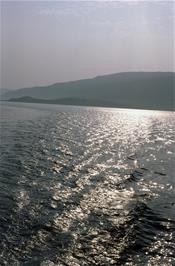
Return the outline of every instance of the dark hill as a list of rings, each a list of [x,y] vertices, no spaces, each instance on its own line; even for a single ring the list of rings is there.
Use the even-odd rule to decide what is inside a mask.
[[[22,99],[11,99],[14,101],[33,102],[54,103],[63,104],[86,105],[101,106],[134,108],[147,109],[174,110],[175,102],[175,73],[169,72],[131,72],[129,73],[121,73],[95,77],[97,78],[54,84],[49,86],[26,88],[8,92],[3,97],[3,99],[20,98]],[[31,97],[33,98],[24,98],[27,96]]]

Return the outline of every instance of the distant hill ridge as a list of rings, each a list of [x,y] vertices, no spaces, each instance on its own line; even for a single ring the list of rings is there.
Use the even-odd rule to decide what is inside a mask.
[[[28,88],[24,88],[8,92],[3,95],[2,99],[14,101],[29,102],[64,104],[102,106],[125,108],[154,109],[163,110],[175,110],[175,72],[125,72],[123,73],[113,74],[95,77],[95,78],[67,82],[57,83],[52,85]]]

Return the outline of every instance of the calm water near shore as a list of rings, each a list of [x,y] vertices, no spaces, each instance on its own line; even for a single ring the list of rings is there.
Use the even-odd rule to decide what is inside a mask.
[[[170,112],[84,107],[77,107],[35,104],[1,103],[0,141],[0,265],[16,266],[31,265],[51,266],[58,265],[80,266],[107,265],[163,265],[170,266],[175,265],[175,121],[175,112]]]

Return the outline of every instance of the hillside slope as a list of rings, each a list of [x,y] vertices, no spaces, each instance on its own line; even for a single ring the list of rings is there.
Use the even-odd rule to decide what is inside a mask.
[[[21,89],[9,92],[4,95],[2,99],[20,98],[28,96],[35,99],[30,101],[36,101],[49,100],[48,103],[56,103],[82,105],[108,106],[117,107],[139,108],[146,109],[174,110],[175,100],[175,73],[169,72],[132,72],[128,73],[121,73],[95,77],[97,78],[54,84],[49,86],[26,88]],[[25,101],[25,99],[20,101]]]

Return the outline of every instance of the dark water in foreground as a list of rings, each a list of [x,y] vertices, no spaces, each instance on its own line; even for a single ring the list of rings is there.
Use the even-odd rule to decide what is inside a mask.
[[[1,141],[0,148],[1,152],[0,171],[0,265],[40,265],[44,266],[65,265],[73,266],[96,265],[175,265],[175,169],[174,165],[175,153],[175,143],[174,132],[175,118],[174,113],[164,112],[72,107],[12,103],[1,107]]]

